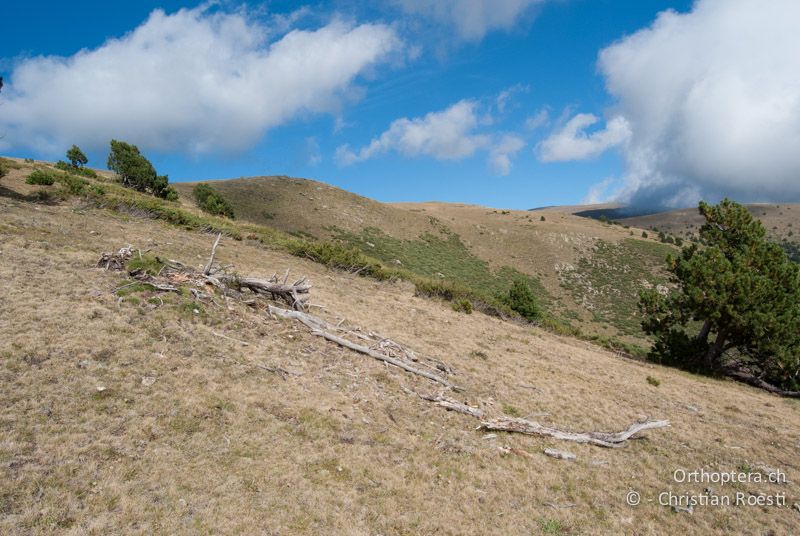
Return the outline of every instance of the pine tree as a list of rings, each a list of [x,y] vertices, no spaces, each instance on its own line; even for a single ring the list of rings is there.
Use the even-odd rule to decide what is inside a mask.
[[[149,192],[156,196],[170,200],[176,200],[178,196],[176,191],[168,185],[168,175],[158,175],[150,161],[141,154],[137,146],[116,140],[111,140],[110,145],[111,149],[107,163],[109,169],[117,173],[123,185],[142,192]]]
[[[679,257],[666,259],[675,287],[666,297],[651,289],[641,294],[640,307],[645,316],[642,325],[646,333],[656,336],[652,353],[664,362],[710,372],[747,371],[764,380],[789,389],[796,389],[800,384],[800,267],[789,259],[780,246],[767,240],[764,226],[741,205],[727,199],[715,206],[700,202],[699,211],[707,220],[700,230],[700,236],[705,247],[701,249],[695,244],[683,248]],[[699,326],[697,334],[689,331],[692,326]]]
[[[74,168],[81,168],[88,163],[88,159],[78,146],[74,145],[66,152],[66,157]]]

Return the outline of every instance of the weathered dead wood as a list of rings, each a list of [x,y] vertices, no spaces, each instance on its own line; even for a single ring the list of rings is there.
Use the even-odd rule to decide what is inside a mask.
[[[113,271],[119,271],[124,270],[127,261],[132,255],[132,246],[130,245],[120,248],[117,252],[111,253],[103,252],[97,264],[98,267]]]
[[[297,310],[291,311],[269,305],[269,313],[283,318],[296,319],[311,329],[313,335],[320,336],[339,345],[382,361],[417,375],[424,377],[454,390],[461,389],[442,377],[414,367],[400,360],[377,351],[371,348],[353,342],[330,332],[332,326],[320,319]]]
[[[419,394],[420,398],[433,402],[437,405],[451,411],[469,415],[478,419],[483,418],[483,412],[480,408],[471,406],[465,403],[462,403],[455,400],[437,395]]]
[[[616,448],[620,447],[635,434],[644,430],[668,427],[671,424],[667,420],[639,422],[631,424],[627,429],[617,433],[595,432],[571,432],[544,426],[534,421],[510,417],[502,417],[482,422],[478,429],[480,430],[512,432],[533,435],[549,436],[558,439],[590,444],[608,448]]]
[[[218,247],[222,235],[221,231],[217,236],[213,244],[209,260],[205,267],[204,266],[203,275],[210,275],[217,247]]]
[[[793,398],[800,398],[800,391],[791,391],[783,390],[751,374],[741,370],[727,370],[727,376],[752,386],[760,388],[782,397]]]
[[[547,448],[543,451],[546,456],[569,461],[574,460],[577,458],[575,454],[568,452],[550,448]]]
[[[312,286],[305,278],[303,278],[291,284],[280,282],[276,276],[270,279],[246,278],[236,278],[228,277],[220,279],[231,282],[240,289],[245,288],[257,294],[265,295],[269,295],[274,299],[281,299],[290,305],[294,310],[301,311],[306,310],[306,303],[309,298],[308,294]]]

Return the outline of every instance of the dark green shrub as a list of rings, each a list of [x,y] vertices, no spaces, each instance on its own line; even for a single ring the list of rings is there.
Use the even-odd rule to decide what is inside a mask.
[[[512,286],[507,295],[506,300],[509,307],[525,318],[532,321],[537,320],[541,317],[541,310],[535,296],[526,282],[521,279],[518,279],[513,282]]]
[[[111,150],[107,162],[108,168],[117,173],[123,185],[141,192],[150,193],[157,197],[170,200],[177,200],[177,192],[168,186],[168,175],[157,175],[155,169],[148,159],[143,156],[135,145],[112,139],[110,143]]]
[[[48,171],[37,169],[32,172],[26,179],[26,184],[37,185],[50,185],[54,184],[55,180],[54,174]]]
[[[89,182],[79,177],[65,173],[57,177],[57,178],[62,184],[68,193],[74,195],[80,195],[85,193],[85,189],[89,184]]]
[[[53,166],[58,169],[64,171],[68,173],[80,175],[86,177],[93,178],[97,178],[97,173],[93,170],[88,168],[82,167],[76,167],[66,162],[60,160]]]
[[[219,192],[209,185],[205,183],[199,183],[193,189],[193,194],[198,206],[206,212],[216,215],[225,216],[234,219],[234,212],[232,206]]]

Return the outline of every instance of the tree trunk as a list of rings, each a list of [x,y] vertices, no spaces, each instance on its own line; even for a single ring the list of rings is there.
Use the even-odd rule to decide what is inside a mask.
[[[703,343],[707,342],[708,337],[711,327],[711,322],[708,318],[704,323],[702,327],[700,332],[697,337],[697,340]]]
[[[709,348],[705,355],[705,364],[709,371],[717,370],[720,366],[719,360],[721,355],[722,355],[727,334],[725,330],[721,330],[717,335],[714,343]]]

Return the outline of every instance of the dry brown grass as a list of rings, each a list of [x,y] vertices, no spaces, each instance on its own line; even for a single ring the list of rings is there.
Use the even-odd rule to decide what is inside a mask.
[[[751,214],[762,222],[771,238],[779,241],[786,240],[800,244],[800,204],[751,204],[746,206]],[[628,224],[647,229],[653,227],[668,233],[685,238],[696,236],[699,229],[705,221],[696,208],[691,208],[620,220]]]
[[[317,264],[265,249],[252,242],[224,241],[218,252],[219,262],[235,264],[239,273],[268,275],[286,268],[312,278],[314,302],[327,306],[322,316],[383,333],[454,366],[464,399],[491,412],[550,413],[540,421],[580,429],[621,429],[642,415],[672,420],[673,428],[650,432],[624,449],[609,450],[551,440],[501,434],[487,440],[470,417],[448,413],[401,389],[435,392],[432,384],[323,341],[294,323],[273,320],[238,303],[197,309],[188,299],[171,294],[149,302],[146,292],[119,300],[110,292],[124,281],[121,275],[92,268],[99,253],[130,243],[201,267],[213,238],[180,230],[158,221],[136,219],[74,204],[43,206],[0,195],[0,408],[0,532],[11,534],[622,534],[792,534],[800,522],[800,512],[772,507],[697,508],[692,516],[646,501],[664,490],[700,492],[704,486],[672,483],[675,468],[732,470],[762,464],[783,470],[792,484],[729,487],[716,492],[787,492],[789,504],[800,500],[800,405],[741,385],[624,359],[593,346],[478,314],[464,315],[438,303],[414,297],[410,285],[377,282],[326,270]],[[556,461],[541,454],[546,446],[575,452],[577,462]],[[646,502],[635,509],[624,504],[629,488],[641,492]],[[281,366],[292,374],[284,379],[257,365]],[[500,453],[503,445],[530,453],[530,457]],[[214,332],[250,342],[248,346],[215,336]],[[647,382],[648,375],[662,382],[656,387]]]
[[[367,228],[378,229],[392,239],[419,241],[426,233],[447,239],[450,233],[455,233],[471,254],[487,263],[493,272],[508,266],[539,280],[549,297],[550,312],[563,323],[569,323],[590,335],[613,336],[624,342],[647,346],[642,333],[631,334],[604,319],[600,322],[585,306],[596,298],[592,292],[577,294],[564,286],[566,273],[576,267],[582,258],[590,258],[601,241],[612,243],[631,238],[640,240],[642,229],[625,229],[571,214],[569,206],[538,211],[506,211],[471,205],[439,203],[412,203],[386,204],[377,202],[320,182],[286,177],[257,177],[213,182],[214,187],[232,203],[239,219],[272,226],[291,233],[307,233],[317,237],[338,237],[341,230],[356,236]],[[191,190],[195,183],[176,183],[184,208],[193,207]],[[639,280],[627,281],[632,296],[645,288]],[[360,240],[355,243],[369,255],[374,253]],[[658,269],[663,267],[663,259],[657,259]],[[399,259],[407,267],[410,259]],[[395,259],[383,259],[391,265]],[[543,214],[547,221],[539,220]]]

